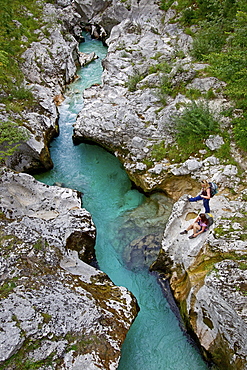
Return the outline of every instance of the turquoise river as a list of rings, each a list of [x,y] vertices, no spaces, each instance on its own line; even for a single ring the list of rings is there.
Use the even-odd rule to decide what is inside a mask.
[[[80,51],[88,53],[93,51],[100,57],[77,72],[80,78],[68,87],[65,100],[59,108],[60,116],[59,124],[60,128],[60,134],[51,144],[51,154],[54,165],[53,169],[47,173],[36,175],[37,179],[50,185],[60,182],[64,186],[76,189],[83,193],[83,205],[91,214],[97,229],[96,250],[96,256],[100,269],[106,273],[116,285],[125,286],[134,294],[140,307],[140,311],[129,332],[123,345],[122,354],[118,370],[202,370],[208,368],[198,351],[191,343],[180,328],[178,320],[170,308],[154,275],[149,272],[147,262],[151,264],[152,258],[136,250],[136,255],[131,254],[130,244],[146,235],[153,235],[160,234],[160,228],[164,229],[164,220],[168,217],[171,207],[171,202],[163,196],[153,196],[152,201],[135,189],[132,189],[132,185],[120,162],[114,156],[98,146],[87,144],[73,145],[72,139],[73,127],[77,115],[83,106],[83,90],[94,84],[101,82],[102,68],[101,61],[107,53],[107,49],[100,41],[92,40],[86,34],[86,42],[80,44]],[[161,208],[165,217],[157,216]]]

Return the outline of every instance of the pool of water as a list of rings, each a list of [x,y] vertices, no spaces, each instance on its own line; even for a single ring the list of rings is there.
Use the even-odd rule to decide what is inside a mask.
[[[88,52],[95,51],[99,58],[78,72],[80,77],[77,81],[70,85],[66,93],[66,99],[59,108],[60,114],[60,135],[51,143],[51,155],[55,166],[51,171],[36,176],[37,179],[50,185],[58,183],[64,186],[79,190],[83,193],[83,205],[91,214],[97,229],[96,250],[96,256],[100,269],[106,273],[115,284],[127,287],[136,297],[141,310],[127,335],[123,347],[119,370],[198,370],[207,368],[198,351],[187,339],[180,327],[164,296],[155,276],[149,273],[148,267],[157,255],[160,242],[164,228],[172,206],[171,201],[161,194],[155,194],[149,199],[132,187],[131,183],[120,162],[114,156],[98,146],[87,144],[73,145],[72,138],[72,127],[78,113],[83,107],[82,91],[95,83],[100,83],[102,71],[101,60],[105,57],[107,50],[99,41],[90,39],[87,35],[86,42],[80,45],[81,51]]]

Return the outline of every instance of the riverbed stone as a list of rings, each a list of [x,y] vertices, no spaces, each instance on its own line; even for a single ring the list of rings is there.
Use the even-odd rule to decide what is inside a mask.
[[[98,58],[98,56],[93,52],[89,54],[85,53],[79,52],[79,62],[81,66],[81,67],[85,66],[94,60]]]

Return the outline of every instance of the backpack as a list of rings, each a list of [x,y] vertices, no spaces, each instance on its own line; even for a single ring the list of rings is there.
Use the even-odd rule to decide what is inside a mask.
[[[217,184],[213,182],[209,182],[210,188],[210,196],[211,198],[216,194],[218,193],[218,188]]]
[[[208,221],[208,227],[209,227],[213,224],[214,220],[213,219],[213,215],[210,213],[205,213],[205,215]]]

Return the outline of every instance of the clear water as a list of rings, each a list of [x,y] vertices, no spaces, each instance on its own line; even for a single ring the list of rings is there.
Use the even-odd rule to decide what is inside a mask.
[[[144,255],[143,251],[135,248],[139,240],[149,234],[159,239],[171,208],[171,203],[161,195],[156,195],[150,200],[136,190],[131,189],[131,183],[120,163],[115,157],[98,146],[86,144],[74,146],[72,142],[72,125],[75,121],[77,114],[83,106],[82,91],[95,83],[100,83],[102,71],[101,60],[106,54],[106,49],[99,41],[91,40],[87,37],[86,42],[80,45],[81,51],[86,52],[95,51],[100,58],[81,70],[79,74],[81,78],[69,87],[65,101],[60,107],[60,135],[51,143],[51,153],[54,164],[54,168],[50,172],[36,176],[37,179],[51,185],[59,183],[65,186],[79,190],[83,193],[83,206],[91,213],[97,228],[96,254],[100,269],[107,273],[115,284],[127,287],[136,297],[140,307],[140,311],[125,340],[119,366],[119,370],[198,370],[207,368],[198,352],[187,340],[180,328],[176,318],[169,306],[154,275],[150,274],[147,267],[155,257],[150,253]]]

